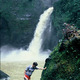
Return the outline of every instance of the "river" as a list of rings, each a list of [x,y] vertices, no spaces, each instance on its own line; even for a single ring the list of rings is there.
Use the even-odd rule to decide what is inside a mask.
[[[10,76],[10,80],[24,80],[23,76],[24,78],[24,70],[25,70],[27,66],[32,65],[33,62],[31,61],[27,61],[23,62],[22,60],[22,62],[18,61],[19,62],[2,62],[0,66],[1,66],[1,70]],[[40,80],[41,75],[42,71],[43,70],[35,70],[32,75],[31,78],[31,80]],[[38,61],[38,67],[44,67],[44,62],[42,61]]]

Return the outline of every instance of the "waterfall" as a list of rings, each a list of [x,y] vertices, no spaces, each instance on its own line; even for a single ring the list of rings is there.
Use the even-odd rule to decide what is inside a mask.
[[[53,11],[53,7],[51,7],[45,11],[44,12],[40,17],[39,22],[36,27],[36,29],[34,33],[34,37],[31,42],[29,46],[28,50],[34,53],[40,53],[42,44],[43,38],[42,36],[44,32],[47,27],[48,24],[50,20],[50,16]],[[46,37],[46,32],[45,35]]]
[[[51,24],[50,22],[50,18],[51,14],[53,11],[53,7],[48,8],[50,9],[45,10],[43,14],[41,15],[38,23],[36,27],[36,29],[34,33],[34,36],[27,50],[23,50],[22,48],[20,49],[12,49],[11,52],[10,50],[8,54],[10,55],[8,55],[4,58],[5,57],[2,58],[4,62],[5,61],[21,61],[30,60],[28,61],[32,60],[30,61],[38,60],[36,61],[41,60],[39,61],[43,60],[49,56],[49,54],[48,55],[43,53],[48,53],[46,50],[46,52],[44,51],[41,52],[41,48],[43,40],[43,36],[44,32],[48,26],[46,26],[50,23]],[[2,47],[1,52],[1,56],[2,56],[6,55],[4,54],[4,50]],[[49,33],[51,30],[51,26],[50,26],[49,30],[50,29],[49,31],[48,29]],[[46,37],[46,32],[45,35]],[[42,53],[44,54],[39,54]],[[7,54],[7,51],[6,52]],[[3,54],[5,55],[2,55]]]

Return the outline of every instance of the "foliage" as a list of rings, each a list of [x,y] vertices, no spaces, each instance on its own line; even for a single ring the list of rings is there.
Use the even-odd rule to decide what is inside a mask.
[[[80,38],[75,38],[75,39],[66,44],[65,44],[66,48],[64,50],[60,52],[59,49],[62,43],[61,41],[55,48],[49,57],[50,58],[52,59],[50,60],[48,60],[45,65],[47,68],[48,69],[42,72],[42,76],[41,80],[79,80],[80,78],[79,74],[80,76]],[[64,42],[66,43],[66,41]]]
[[[66,23],[64,22],[71,24],[71,25],[74,24],[79,30],[80,28],[80,1],[78,0],[59,0],[58,2],[54,3],[54,7],[53,20],[53,24],[56,29],[57,33],[57,35],[60,39],[62,36],[62,32],[61,34],[63,27],[64,29],[63,23]]]
[[[40,0],[39,2],[36,0],[0,0],[0,35],[4,37],[1,38],[1,42],[0,47],[1,45],[10,44],[14,46],[19,47],[23,46],[28,45],[28,44],[31,40],[32,39],[34,30],[38,21],[39,17],[42,12],[44,8],[42,7]],[[38,9],[41,8],[41,10]]]
[[[58,44],[54,49],[50,56],[49,55],[50,60],[47,60],[46,64],[45,62],[45,66],[48,68],[42,72],[42,75],[41,80],[80,80],[80,36],[77,37],[79,38],[74,37],[76,38],[72,38],[69,40],[62,39],[64,40],[64,46],[62,46],[63,42],[63,41],[59,43]],[[53,17],[53,24],[57,32],[58,33],[56,33],[59,38],[63,37],[62,36],[62,31],[64,28],[63,23],[65,23],[65,22],[70,24],[70,25],[74,24],[76,27],[76,28],[80,29],[80,9],[79,4],[80,6],[80,1],[78,0],[59,0],[58,2],[54,3],[54,11],[52,19]],[[60,51],[60,48],[64,48],[62,49]]]

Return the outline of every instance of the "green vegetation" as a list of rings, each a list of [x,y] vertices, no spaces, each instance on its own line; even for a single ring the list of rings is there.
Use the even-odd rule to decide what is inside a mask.
[[[56,46],[51,54],[47,60],[46,59],[46,64],[44,65],[48,68],[44,71],[43,71],[41,80],[80,80],[80,36],[77,37],[77,35],[75,38],[70,40],[71,41],[65,40],[64,41],[64,46],[62,46],[63,41],[61,42]]]
[[[55,28],[56,32],[57,31],[56,35],[60,38],[62,38],[63,35],[62,32],[64,28],[65,32],[64,30],[65,34],[63,38],[54,49],[52,53],[50,54],[49,58],[46,59],[46,61],[45,65],[47,68],[46,70],[42,72],[42,75],[41,80],[80,80],[80,30],[77,29],[80,29],[80,2],[79,0],[59,0],[58,2],[54,3],[54,11],[52,19],[53,17],[53,24]],[[65,22],[66,26],[66,27],[63,25]],[[74,26],[71,26],[69,25],[73,25],[74,23]],[[69,29],[71,28],[72,30]],[[67,23],[69,24],[66,24]]]
[[[59,0],[58,2],[54,3],[54,7],[53,18],[53,24],[57,32],[57,36],[60,38],[62,38],[62,32],[61,34],[63,27],[64,29],[63,23],[65,23],[65,22],[70,24],[70,25],[74,24],[79,30],[80,28],[80,1],[78,0]]]
[[[13,46],[17,47],[21,47],[27,45],[29,45],[30,42],[33,37],[33,35],[37,22],[38,24],[39,17],[45,9],[49,8],[47,7],[45,7],[44,3],[40,0],[39,1],[35,0],[5,0],[7,1],[3,0],[0,0],[0,30],[1,42],[0,46],[7,44],[11,44]],[[80,1],[78,0],[56,0],[52,1],[52,3],[53,7],[54,5],[54,10],[52,16],[52,20],[53,26],[52,30],[51,39],[50,38],[51,42],[49,43],[50,49],[54,50],[52,48],[52,47],[57,44],[58,40],[62,38],[62,29],[64,29],[63,23],[65,23],[65,22],[70,24],[70,25],[74,24],[76,27],[76,28],[80,29],[80,9],[79,4],[80,6]],[[56,1],[58,2],[55,2]]]
[[[34,31],[40,15],[42,12],[44,8],[43,7],[43,6],[40,1],[34,0],[5,0],[7,1],[3,0],[0,0],[0,33],[1,39],[0,43],[1,41],[0,47],[1,45],[10,44],[16,47],[20,47],[23,46],[28,45],[28,44],[31,40],[33,36]]]

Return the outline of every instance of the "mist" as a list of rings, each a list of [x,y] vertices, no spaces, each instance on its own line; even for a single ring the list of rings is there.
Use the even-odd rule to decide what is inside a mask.
[[[10,49],[10,46],[3,46],[6,48],[1,47],[0,51],[1,49],[1,61],[10,61],[8,62],[13,61],[45,61],[45,60],[49,55],[50,51],[46,51],[40,53],[42,54],[37,54],[37,52],[35,56],[35,53],[34,53],[30,51],[25,50],[21,48],[21,49],[12,48],[12,46]],[[7,49],[8,49],[8,50],[7,51]]]
[[[27,49],[27,50],[22,49],[24,48],[16,49],[9,46],[5,46],[1,47],[1,60],[4,61],[40,61],[44,60],[48,57],[51,52],[51,51],[47,49],[48,50],[44,51],[43,52],[42,47],[44,37],[41,37],[46,33],[44,33],[47,27],[51,27],[52,26],[47,26],[50,22],[51,24],[50,19],[50,17],[52,13],[54,8],[52,7],[49,8],[43,12],[44,13],[40,15],[39,21],[36,27],[36,29],[34,33],[34,36],[31,42],[30,43],[28,48]],[[48,32],[50,33],[51,32],[51,28]]]

